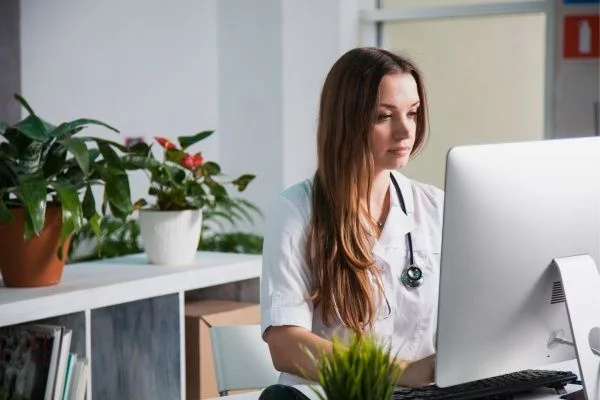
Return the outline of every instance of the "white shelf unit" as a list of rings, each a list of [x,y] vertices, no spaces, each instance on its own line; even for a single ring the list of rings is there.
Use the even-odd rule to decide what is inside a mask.
[[[91,365],[91,380],[88,389],[88,400],[141,399],[148,400],[185,399],[185,363],[184,310],[185,292],[260,277],[261,256],[208,252],[199,252],[193,265],[176,267],[148,264],[144,254],[66,266],[59,285],[39,288],[0,288],[0,327],[31,322],[55,323],[65,325],[73,330],[72,350],[89,358]]]

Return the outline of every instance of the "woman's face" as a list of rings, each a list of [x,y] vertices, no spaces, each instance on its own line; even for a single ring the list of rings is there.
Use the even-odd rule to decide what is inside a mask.
[[[415,141],[417,113],[420,103],[416,82],[411,74],[403,73],[392,73],[384,76],[381,81],[379,89],[380,97],[380,102],[377,108],[377,117],[371,129],[371,148],[374,161],[375,171],[398,169],[404,167],[408,162]]]

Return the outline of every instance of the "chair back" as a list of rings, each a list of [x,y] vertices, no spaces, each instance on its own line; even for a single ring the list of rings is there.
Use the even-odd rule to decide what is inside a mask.
[[[280,374],[273,366],[268,346],[262,339],[260,325],[233,325],[229,326],[213,326],[210,330],[214,363],[218,390],[221,395],[226,395],[229,390],[264,388],[273,384],[277,383]]]

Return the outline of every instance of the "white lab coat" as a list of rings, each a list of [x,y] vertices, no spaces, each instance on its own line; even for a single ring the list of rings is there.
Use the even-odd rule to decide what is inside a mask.
[[[381,235],[372,250],[376,263],[381,267],[384,292],[391,307],[391,315],[384,299],[379,302],[379,318],[374,322],[373,333],[391,345],[393,350],[401,359],[416,360],[435,353],[435,334],[437,326],[437,314],[443,202],[443,192],[433,186],[413,181],[394,171],[406,205],[407,215],[402,210],[394,186],[390,185],[391,207]],[[343,336],[349,332],[342,326],[325,326],[322,321],[320,306],[315,308],[308,298],[311,291],[312,280],[304,255],[311,210],[312,180],[306,180],[283,191],[274,201],[267,211],[267,222],[263,251],[263,264],[260,291],[262,333],[270,326],[293,325],[303,327],[322,337],[331,338],[333,333]],[[409,253],[405,234],[411,231],[415,262],[422,268],[424,278],[423,285],[417,288],[406,288],[400,281],[401,274],[409,262]],[[280,383],[292,385],[303,382],[299,377],[284,373],[280,378]]]

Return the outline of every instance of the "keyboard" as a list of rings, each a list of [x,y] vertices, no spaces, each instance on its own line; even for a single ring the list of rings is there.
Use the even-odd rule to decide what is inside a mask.
[[[412,388],[396,387],[391,400],[424,399],[431,400],[444,399],[460,400],[481,399],[510,399],[512,395],[546,387],[554,388],[559,394],[566,384],[576,382],[577,376],[571,372],[540,370],[525,370],[514,373],[453,386],[442,388],[432,385],[420,388]]]

